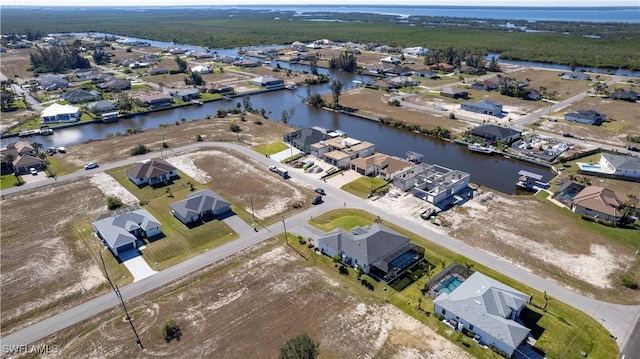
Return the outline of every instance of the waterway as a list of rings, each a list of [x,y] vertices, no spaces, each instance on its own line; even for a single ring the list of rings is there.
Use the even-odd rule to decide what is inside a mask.
[[[308,91],[307,87],[301,87],[295,90],[282,90],[252,95],[250,99],[253,107],[266,110],[269,118],[279,120],[282,111],[295,107],[295,114],[288,124],[301,128],[315,126],[346,131],[349,136],[374,143],[377,151],[404,158],[407,151],[414,151],[424,155],[423,162],[439,164],[449,168],[462,170],[471,174],[471,182],[506,193],[515,193],[515,185],[518,177],[517,173],[522,169],[542,175],[546,182],[554,176],[549,169],[499,156],[489,156],[469,152],[466,147],[438,140],[419,134],[385,126],[377,122],[319,109],[308,106],[304,103]],[[189,106],[136,116],[109,124],[98,123],[55,130],[52,136],[34,138],[28,140],[41,142],[45,148],[64,146],[105,138],[108,133],[124,133],[129,129],[138,128],[147,129],[158,128],[162,123],[172,124],[183,119],[187,121],[203,119],[208,115],[214,115],[219,108],[230,109],[243,100],[239,98],[232,101],[220,101],[208,102],[201,106]],[[343,82],[345,91],[353,86],[353,80],[368,82],[372,77],[320,68],[318,72],[330,74],[331,78]],[[306,65],[271,61],[271,66],[279,65],[284,68],[305,71],[309,69]],[[327,84],[311,86],[310,91],[324,94],[330,92]],[[154,42],[154,46],[165,47],[172,45],[168,43]],[[166,131],[172,130],[170,125]]]

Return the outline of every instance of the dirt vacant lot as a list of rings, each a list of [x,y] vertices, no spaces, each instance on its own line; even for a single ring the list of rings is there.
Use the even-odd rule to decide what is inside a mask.
[[[228,260],[193,277],[129,303],[128,308],[145,349],[137,348],[129,325],[125,320],[121,309],[117,308],[45,339],[44,343],[61,345],[61,351],[54,358],[88,357],[113,358],[173,358],[177,357],[212,358],[276,358],[281,345],[290,338],[304,332],[320,343],[320,358],[422,358],[445,359],[470,358],[467,354],[428,328],[391,305],[377,302],[362,289],[345,284],[336,271],[326,273],[315,267],[308,266],[307,262],[280,241],[271,241],[260,248]],[[180,341],[164,342],[162,335],[162,325],[167,318],[172,318],[181,326],[182,336]]]

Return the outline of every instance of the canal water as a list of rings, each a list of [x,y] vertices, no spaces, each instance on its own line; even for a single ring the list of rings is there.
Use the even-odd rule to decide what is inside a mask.
[[[542,175],[545,182],[554,177],[549,169],[496,155],[490,156],[468,152],[466,147],[438,140],[419,134],[382,125],[377,122],[314,108],[303,103],[308,91],[305,86],[294,90],[283,90],[263,93],[250,96],[252,106],[258,109],[265,108],[270,119],[279,120],[282,111],[295,107],[295,114],[288,124],[301,128],[315,126],[345,131],[349,136],[374,143],[377,151],[404,158],[408,150],[423,154],[423,163],[433,163],[470,173],[472,182],[502,192],[510,194],[515,193],[518,172],[522,169]],[[32,138],[27,140],[41,142],[45,148],[71,145],[92,140],[104,139],[108,133],[124,133],[129,129],[137,128],[148,129],[155,128],[164,123],[172,124],[183,119],[188,121],[202,119],[209,115],[214,115],[219,108],[230,109],[243,99],[238,98],[233,101],[217,101],[205,103],[201,106],[189,106],[136,116],[109,124],[98,123],[55,130],[52,136]],[[343,82],[345,91],[352,86],[354,80],[366,82],[370,80],[367,76],[320,68],[318,72],[330,74],[331,78]],[[308,66],[300,64],[289,64],[285,62],[278,62],[282,67],[308,72]],[[311,91],[323,94],[330,92],[328,84],[311,86]],[[154,46],[166,47],[172,44],[154,42]],[[271,65],[276,67],[276,62],[272,61]]]

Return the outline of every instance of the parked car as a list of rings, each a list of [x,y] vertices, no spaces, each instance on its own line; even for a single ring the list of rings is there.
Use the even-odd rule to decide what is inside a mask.
[[[99,167],[98,163],[94,162],[90,163],[89,163],[84,166],[84,169],[87,170],[93,169]]]
[[[30,170],[29,170],[32,175],[36,176],[38,173],[38,171],[34,168],[30,168]]]
[[[64,147],[58,147],[58,149],[57,149],[59,153],[66,153],[66,148]]]
[[[320,188],[316,188],[314,191],[317,193],[321,195],[325,195],[326,194],[324,190],[325,189]]]
[[[323,201],[322,196],[318,195],[319,196],[315,196],[312,201],[312,204],[315,205],[321,204]]]
[[[269,166],[269,170],[273,172],[277,172],[277,167],[272,165],[273,166]]]

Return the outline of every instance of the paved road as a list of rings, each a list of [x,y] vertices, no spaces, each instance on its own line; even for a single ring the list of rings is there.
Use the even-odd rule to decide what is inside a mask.
[[[640,334],[639,330],[634,331],[640,318],[640,306],[627,306],[608,303],[588,298],[572,291],[563,286],[533,274],[524,269],[468,245],[451,237],[431,231],[426,224],[416,222],[372,205],[369,201],[358,198],[300,172],[295,171],[290,174],[313,187],[322,186],[327,191],[326,202],[286,219],[287,228],[300,227],[304,228],[308,219],[332,209],[346,207],[360,208],[420,235],[433,242],[467,257],[499,272],[506,273],[511,277],[540,291],[546,291],[551,298],[564,302],[584,312],[602,323],[617,339],[618,345],[626,350],[636,348]],[[153,289],[165,286],[182,277],[254,245],[283,230],[282,223],[277,223],[257,232],[243,235],[238,239],[162,271],[155,275],[121,288],[122,296],[127,300],[137,297]],[[118,301],[114,294],[109,293],[25,328],[2,338],[2,345],[29,344],[117,305]],[[201,147],[222,147],[236,150],[262,163],[265,167],[277,163],[247,148],[231,143],[196,143],[172,150],[176,153],[188,151]],[[157,156],[157,152],[143,157],[137,157],[102,166],[102,170],[125,165],[142,159]],[[45,185],[51,182],[44,181],[2,191],[5,195]],[[59,181],[74,179],[98,170],[90,170],[59,177]]]

